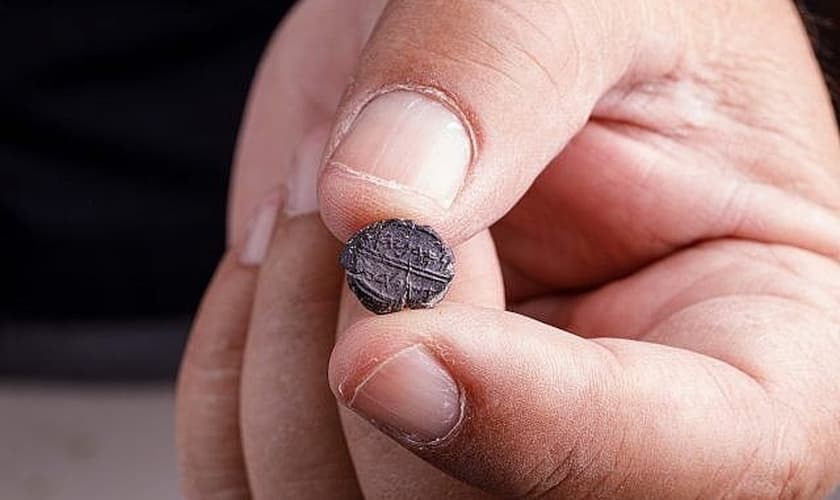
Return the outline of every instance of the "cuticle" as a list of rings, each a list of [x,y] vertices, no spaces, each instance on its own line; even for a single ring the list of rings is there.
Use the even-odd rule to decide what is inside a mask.
[[[331,167],[333,172],[337,172],[339,175],[366,182],[381,187],[407,194],[424,199],[438,207],[442,210],[446,210],[439,201],[429,196],[425,193],[399,183],[373,175],[361,172],[349,166],[344,163],[333,160],[328,160],[326,164]]]
[[[380,371],[389,363],[394,359],[407,352],[413,349],[424,348],[423,344],[413,344],[403,348],[385,358],[378,363],[366,374],[358,380],[355,384],[351,384],[352,388],[351,394],[349,394],[343,389],[347,384],[348,378],[339,384],[338,389],[339,394],[343,397],[346,404],[350,409],[354,409],[354,402],[360,390]]]
[[[385,360],[355,387],[352,398],[347,402],[348,408],[355,411],[352,402],[359,390],[379,369],[396,357],[411,349],[424,349],[442,365],[456,385],[459,399],[459,411],[458,418],[449,431],[444,435],[429,441],[422,441],[414,439],[407,433],[393,426],[382,423],[374,419],[363,416],[368,422],[400,442],[409,447],[420,450],[443,446],[454,438],[460,431],[467,416],[467,400],[465,387],[454,377],[448,365],[438,353],[423,343],[418,343],[399,351]],[[341,394],[344,382],[337,388]]]

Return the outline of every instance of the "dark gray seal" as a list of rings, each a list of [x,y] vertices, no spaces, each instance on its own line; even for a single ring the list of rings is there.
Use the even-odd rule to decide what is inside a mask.
[[[437,233],[428,226],[418,225],[410,220],[392,219],[377,222],[366,226],[349,239],[342,252],[339,260],[346,273],[348,285],[365,307],[377,314],[387,314],[407,308],[431,308],[443,298],[454,276],[454,254]]]

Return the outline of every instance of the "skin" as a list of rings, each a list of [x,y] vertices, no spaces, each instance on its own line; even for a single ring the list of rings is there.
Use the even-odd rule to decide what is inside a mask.
[[[840,239],[840,144],[827,93],[794,5],[784,0],[510,2],[466,0],[453,2],[308,0],[301,3],[275,34],[252,89],[235,164],[229,216],[229,248],[199,312],[178,383],[178,439],[187,498],[480,498],[490,495],[560,498],[819,497],[840,480]],[[395,86],[441,91],[463,112],[473,135],[474,157],[461,192],[449,209],[326,169],[319,178],[320,216],[279,217],[267,259],[259,268],[236,263],[251,214],[270,189],[290,183],[297,146],[315,128],[331,126],[326,155],[335,149],[360,107],[378,92]],[[410,217],[434,226],[455,247],[459,273],[447,300],[436,309],[372,317],[342,292],[337,242],[374,219]],[[430,448],[384,433],[347,409],[337,386],[355,387],[384,359],[419,344],[440,359],[463,390],[468,417],[448,439]]]

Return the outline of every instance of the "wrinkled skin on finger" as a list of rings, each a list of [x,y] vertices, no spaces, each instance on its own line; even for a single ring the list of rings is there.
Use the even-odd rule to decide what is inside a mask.
[[[560,496],[640,494],[654,491],[677,496],[739,494],[810,496],[826,490],[838,476],[838,386],[834,361],[840,353],[840,222],[840,146],[826,91],[797,13],[788,0],[698,2],[638,1],[618,7],[648,13],[647,19],[668,19],[668,27],[646,30],[659,35],[624,40],[644,54],[645,63],[627,66],[601,95],[591,96],[589,110],[573,121],[562,106],[540,107],[529,95],[562,96],[570,92],[555,82],[595,82],[589,53],[568,53],[568,75],[559,81],[533,65],[544,61],[524,43],[516,60],[506,60],[490,47],[479,60],[457,52],[480,41],[496,41],[499,33],[520,34],[522,42],[563,31],[582,38],[588,25],[565,16],[532,16],[533,9],[563,9],[560,2],[462,2],[476,13],[470,20],[412,8],[410,2],[391,2],[389,21],[417,27],[414,31],[385,30],[397,39],[389,42],[412,49],[402,55],[444,61],[419,84],[446,85],[455,98],[481,92],[491,79],[446,79],[460,68],[490,68],[488,75],[513,75],[517,99],[499,101],[500,116],[511,106],[525,107],[538,123],[557,123],[559,148],[551,155],[522,154],[504,167],[521,190],[510,205],[484,209],[495,198],[478,182],[469,212],[435,215],[444,232],[463,241],[472,236],[456,228],[467,217],[488,221],[495,242],[477,253],[489,277],[466,281],[448,300],[485,294],[507,298],[508,307],[613,352],[637,381],[673,388],[672,395],[681,395],[680,383],[726,402],[734,428],[743,429],[731,460],[745,466],[731,475],[707,474],[710,463],[699,463],[682,491],[668,485],[634,468],[659,451],[663,457],[702,456],[712,449],[685,438],[678,445],[651,431],[649,416],[672,399],[632,399],[624,421],[595,418],[597,408],[580,407],[579,429],[591,437],[592,451],[564,455],[558,446],[544,461],[584,472],[576,475],[531,477],[504,463],[497,469],[421,453],[421,459],[354,414],[342,409],[343,429],[361,489],[369,497],[422,498],[431,491],[454,498],[482,497],[484,489],[503,494],[533,491]],[[243,238],[249,215],[266,191],[278,186],[294,167],[296,145],[313,128],[332,119],[385,2],[302,1],[274,37],[254,83],[237,154],[231,196],[229,239],[234,246]],[[390,344],[373,340],[410,341],[392,332],[428,328],[428,338],[461,346],[415,314],[373,321],[345,301],[339,332],[364,319],[357,332],[385,350]],[[686,364],[711,370],[696,377],[632,368],[657,363],[645,344],[674,348]],[[618,424],[627,433],[649,438],[628,449],[603,437]],[[540,387],[539,383],[488,377],[499,386],[475,389],[503,396],[498,387]],[[451,318],[491,327],[506,320],[458,314]],[[349,187],[346,192],[379,208],[373,191]],[[617,22],[614,17],[593,7],[585,19]],[[421,78],[395,63],[391,79]],[[477,125],[500,118],[473,109]],[[348,95],[368,84],[363,74],[357,74]],[[367,52],[362,59],[388,61],[383,52]],[[505,301],[490,303],[465,303],[498,311]],[[500,429],[515,428],[525,420],[502,420]],[[608,45],[579,45],[599,53],[609,53]],[[354,211],[355,225],[375,212]],[[772,477],[762,488],[754,488],[757,477]],[[507,120],[527,132],[533,123]],[[433,14],[436,38],[425,32]],[[640,490],[621,489],[629,477]],[[501,272],[505,285],[487,285]],[[400,317],[417,322],[399,330]],[[546,434],[544,439],[570,439],[569,435]],[[598,460],[618,456],[612,468]],[[529,327],[516,334],[531,336],[538,329]],[[499,7],[495,14],[481,7],[485,4]],[[491,130],[483,142],[494,147]],[[506,366],[502,355],[491,366]],[[473,434],[488,435],[489,426]],[[525,476],[530,487],[515,481]],[[355,356],[374,356],[372,349]]]

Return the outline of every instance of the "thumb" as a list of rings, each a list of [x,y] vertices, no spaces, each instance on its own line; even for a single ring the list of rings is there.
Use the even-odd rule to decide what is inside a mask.
[[[339,108],[320,181],[321,214],[329,228],[341,239],[374,220],[405,216],[434,226],[450,242],[456,245],[496,221],[515,204],[544,167],[584,125],[600,97],[620,80],[627,82],[665,71],[675,59],[673,19],[665,20],[664,0],[655,2],[648,0],[515,2],[476,0],[426,2],[391,0],[362,55],[355,78]]]
[[[330,364],[330,381],[337,398],[405,447],[449,474],[497,495],[518,498],[581,498],[699,498],[725,496],[767,498],[785,495],[786,487],[797,492],[795,463],[807,456],[799,454],[792,427],[777,433],[778,419],[766,392],[747,375],[716,359],[659,344],[615,339],[586,340],[515,314],[449,303],[432,311],[414,311],[360,320],[338,340]]]

